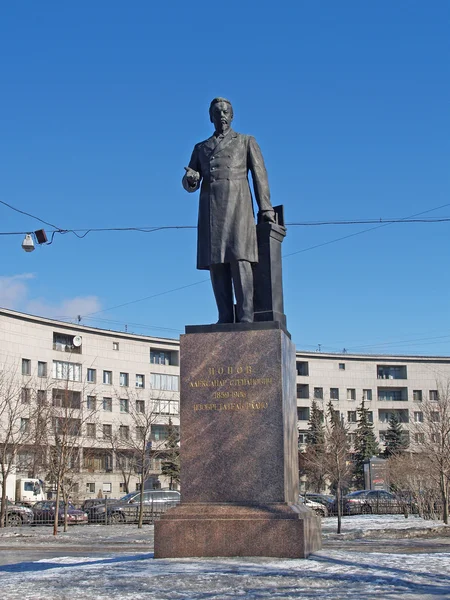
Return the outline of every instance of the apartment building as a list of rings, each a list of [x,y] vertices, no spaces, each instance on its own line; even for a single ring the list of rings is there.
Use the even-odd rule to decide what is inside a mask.
[[[0,309],[0,372],[15,376],[22,403],[45,400],[57,413],[59,408],[69,405],[75,436],[81,441],[77,462],[77,497],[84,498],[102,496],[121,497],[126,491],[124,476],[130,437],[143,435],[136,426],[135,414],[143,413],[151,415],[151,438],[148,450],[148,458],[154,483],[166,488],[168,483],[160,474],[161,460],[168,432],[169,417],[174,427],[179,427],[179,341],[98,329]],[[23,446],[17,458],[17,475],[27,476],[32,449]],[[116,434],[123,442],[120,467],[111,442]],[[130,465],[129,490],[135,491],[138,480],[137,473]],[[27,418],[21,416],[21,427],[28,427]]]
[[[377,439],[383,444],[391,413],[397,413],[413,448],[415,440],[414,423],[421,423],[423,419],[423,412],[421,408],[422,401],[437,399],[439,383],[445,383],[450,380],[450,357],[415,356],[359,355],[345,353],[333,354],[318,352],[297,352],[297,393],[299,444],[300,448],[305,444],[311,403],[314,398],[321,408],[325,409],[330,399],[349,428],[350,441],[354,442],[357,423],[357,409],[363,399],[372,421]]]
[[[123,473],[111,448],[111,435],[118,431],[124,440],[139,434],[133,422],[133,412],[145,410],[151,402],[153,416],[149,454],[155,483],[167,488],[168,482],[160,475],[161,453],[167,436],[169,417],[175,426],[179,426],[179,341],[99,329],[0,309],[0,372],[14,371],[20,389],[23,403],[43,395],[56,410],[68,396],[75,411],[84,408],[95,412],[95,419],[84,419],[81,426],[79,469],[79,497],[86,498],[101,494],[119,498],[125,491]],[[424,400],[436,398],[439,382],[450,381],[450,357],[360,355],[296,351],[299,448],[305,444],[311,403],[314,398],[325,409],[330,398],[349,428],[351,441],[357,426],[357,408],[364,397],[378,439],[383,442],[391,413],[396,412],[414,443],[414,422],[420,423],[423,418],[421,404]],[[27,449],[23,448],[17,462],[18,474],[27,475]],[[136,489],[137,476],[134,472],[130,480],[130,490]]]

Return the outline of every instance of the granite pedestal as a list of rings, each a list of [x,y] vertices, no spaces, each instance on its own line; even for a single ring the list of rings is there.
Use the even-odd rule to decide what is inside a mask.
[[[298,503],[298,462],[295,366],[295,348],[283,326],[276,321],[250,324],[188,328],[180,343],[181,359],[181,504],[167,512],[155,525],[155,558],[202,556],[257,556],[303,558],[321,547],[319,517]]]

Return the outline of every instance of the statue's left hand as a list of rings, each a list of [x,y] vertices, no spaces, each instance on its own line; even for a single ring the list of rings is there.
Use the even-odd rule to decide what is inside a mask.
[[[259,221],[262,222],[276,223],[275,215],[275,211],[271,209],[271,210],[260,211],[258,217],[259,215]]]

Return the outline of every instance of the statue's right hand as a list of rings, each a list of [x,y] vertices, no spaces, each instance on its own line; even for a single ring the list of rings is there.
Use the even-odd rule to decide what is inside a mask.
[[[200,179],[200,174],[196,171],[192,169],[189,167],[183,167],[186,171],[186,178],[190,186],[193,187],[197,185]]]

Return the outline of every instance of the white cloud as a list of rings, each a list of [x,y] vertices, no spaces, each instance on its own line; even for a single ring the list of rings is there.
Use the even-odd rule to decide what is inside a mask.
[[[57,303],[48,302],[45,298],[38,298],[30,299],[30,291],[28,281],[35,278],[35,275],[31,273],[24,273],[10,276],[0,276],[0,307],[7,308],[33,314],[38,316],[42,316],[56,318],[68,318],[75,319],[79,315],[83,316],[101,310],[101,302],[97,296],[77,296],[72,298],[64,299]]]
[[[27,311],[36,315],[55,318],[75,318],[79,315],[83,316],[101,309],[101,303],[98,297],[94,296],[80,296],[70,299],[66,299],[56,304],[52,304],[43,299],[30,300],[27,304]]]
[[[27,281],[36,277],[31,273],[24,273],[11,276],[0,276],[0,306],[6,308],[19,310],[23,307],[29,293]]]

